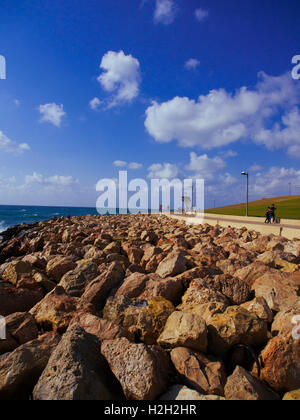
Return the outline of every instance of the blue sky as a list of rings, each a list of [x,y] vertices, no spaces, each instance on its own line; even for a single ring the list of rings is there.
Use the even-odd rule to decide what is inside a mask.
[[[240,174],[243,169],[250,172],[250,199],[288,194],[290,181],[294,192],[300,194],[300,80],[292,79],[292,58],[299,54],[300,3],[296,0],[285,2],[281,0],[208,0],[109,0],[43,0],[0,0],[0,54],[6,58],[6,80],[0,80],[0,204],[20,204],[94,206],[97,198],[95,186],[100,178],[117,178],[119,169],[128,170],[129,178],[174,177],[203,177],[206,181],[206,207],[243,201],[245,180]]]

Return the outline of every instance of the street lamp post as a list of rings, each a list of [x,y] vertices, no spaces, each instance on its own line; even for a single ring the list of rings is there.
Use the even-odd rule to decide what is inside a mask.
[[[249,174],[247,172],[243,171],[241,174],[247,177],[247,198],[246,213],[246,217],[250,216],[249,215]]]

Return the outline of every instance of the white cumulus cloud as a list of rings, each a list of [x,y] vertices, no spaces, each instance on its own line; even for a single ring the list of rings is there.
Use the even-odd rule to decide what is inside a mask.
[[[110,100],[109,105],[111,107],[130,102],[138,96],[141,77],[140,74],[140,64],[138,60],[131,55],[127,55],[122,51],[119,52],[109,51],[103,56],[100,67],[104,72],[97,79],[105,91],[114,94]]]
[[[102,102],[99,98],[96,97],[92,99],[89,103],[90,108],[95,111],[98,109]]]
[[[137,170],[142,168],[144,166],[141,164],[136,162],[132,162],[128,164],[128,168],[133,170]]]
[[[38,109],[39,109],[39,111],[42,116],[40,120],[42,122],[48,122],[52,124],[57,127],[61,127],[62,120],[66,113],[63,108],[63,104],[59,105],[55,103],[47,103],[49,104],[40,105]]]
[[[209,158],[207,154],[202,155],[198,156],[193,151],[190,155],[190,161],[189,165],[187,165],[185,169],[189,171],[193,171],[197,177],[207,179],[212,179],[215,172],[222,170],[226,167],[226,162],[219,157]]]
[[[269,76],[261,72],[256,86],[252,89],[242,87],[233,93],[228,92],[224,89],[212,90],[206,95],[202,95],[196,100],[185,97],[176,97],[166,102],[160,103],[154,101],[146,111],[145,126],[148,132],[157,142],[166,143],[177,140],[182,147],[193,147],[197,146],[203,149],[209,149],[225,146],[246,138],[250,139],[257,144],[263,144],[269,148],[277,148],[286,147],[289,153],[298,149],[300,145],[299,129],[300,125],[300,115],[298,107],[300,96],[300,86],[287,74],[277,77]],[[274,118],[281,119],[281,124],[271,123]]]
[[[161,23],[165,25],[169,25],[174,22],[176,14],[176,6],[174,0],[156,0],[155,10],[154,15],[154,21],[156,24]]]
[[[262,198],[270,196],[281,196],[288,195],[289,189],[289,183],[292,183],[292,188],[296,186],[300,186],[300,171],[299,169],[280,167],[272,167],[266,172],[257,174],[255,179],[251,188],[254,194]],[[297,191],[293,191],[294,193],[299,192],[299,188]]]
[[[148,178],[153,179],[171,179],[176,178],[179,174],[179,169],[177,165],[175,164],[165,163],[161,164],[157,163],[159,164],[154,164],[149,167],[148,170]]]
[[[192,58],[188,60],[187,60],[185,64],[185,68],[188,70],[193,70],[197,68],[200,64],[200,61],[196,59]]]
[[[197,8],[195,11],[195,16],[198,21],[201,22],[207,18],[209,14],[210,13],[206,10],[201,8]]]
[[[125,167],[127,166],[127,162],[126,161],[116,160],[113,164],[117,167]]]
[[[5,151],[6,152],[11,153],[15,153],[20,154],[26,151],[30,150],[30,146],[26,143],[18,143],[10,139],[1,131],[0,132],[0,149]]]
[[[26,175],[25,178],[25,184],[27,185],[36,184],[40,184],[46,186],[61,187],[61,188],[65,187],[69,187],[79,183],[79,180],[75,179],[71,176],[54,175],[49,177],[46,177],[34,171],[32,175]]]
[[[143,165],[137,162],[131,162],[129,163],[125,161],[119,160],[117,160],[113,162],[114,166],[122,168],[127,168],[133,170],[137,170],[142,168],[143,166]]]

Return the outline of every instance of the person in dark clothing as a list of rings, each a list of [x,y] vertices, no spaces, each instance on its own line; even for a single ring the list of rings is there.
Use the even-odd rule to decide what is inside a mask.
[[[266,218],[265,223],[271,223],[272,211],[270,207],[268,207],[266,214]]]
[[[277,209],[273,203],[271,207],[270,206],[271,214],[270,218],[273,219],[273,223],[277,222],[276,221],[276,213],[275,213]]]

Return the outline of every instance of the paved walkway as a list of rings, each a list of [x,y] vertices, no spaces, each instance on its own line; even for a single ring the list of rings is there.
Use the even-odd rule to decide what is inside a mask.
[[[300,225],[298,221],[293,222],[292,220],[284,220],[279,224],[270,224],[264,223],[264,220],[259,218],[257,220],[253,218],[229,216],[221,215],[205,214],[204,217],[192,215],[178,215],[170,215],[169,217],[177,219],[182,220],[189,224],[194,224],[207,223],[214,226],[218,224],[223,227],[231,226],[234,228],[240,228],[245,227],[250,230],[252,229],[261,233],[265,235],[273,234],[282,236],[291,239],[300,238]]]
[[[291,228],[300,231],[300,227],[296,225],[280,223],[273,224],[273,223],[268,224],[263,221],[251,221],[246,219],[246,216],[245,218],[245,222],[248,226],[248,224],[254,225],[269,226],[287,228]],[[214,220],[219,220],[218,217],[218,215],[214,216],[209,215],[205,215],[205,220],[209,219]],[[223,221],[234,223],[236,222],[236,220],[229,217],[228,215],[228,218],[222,218],[222,222]],[[193,216],[196,218],[197,220],[197,216]]]

